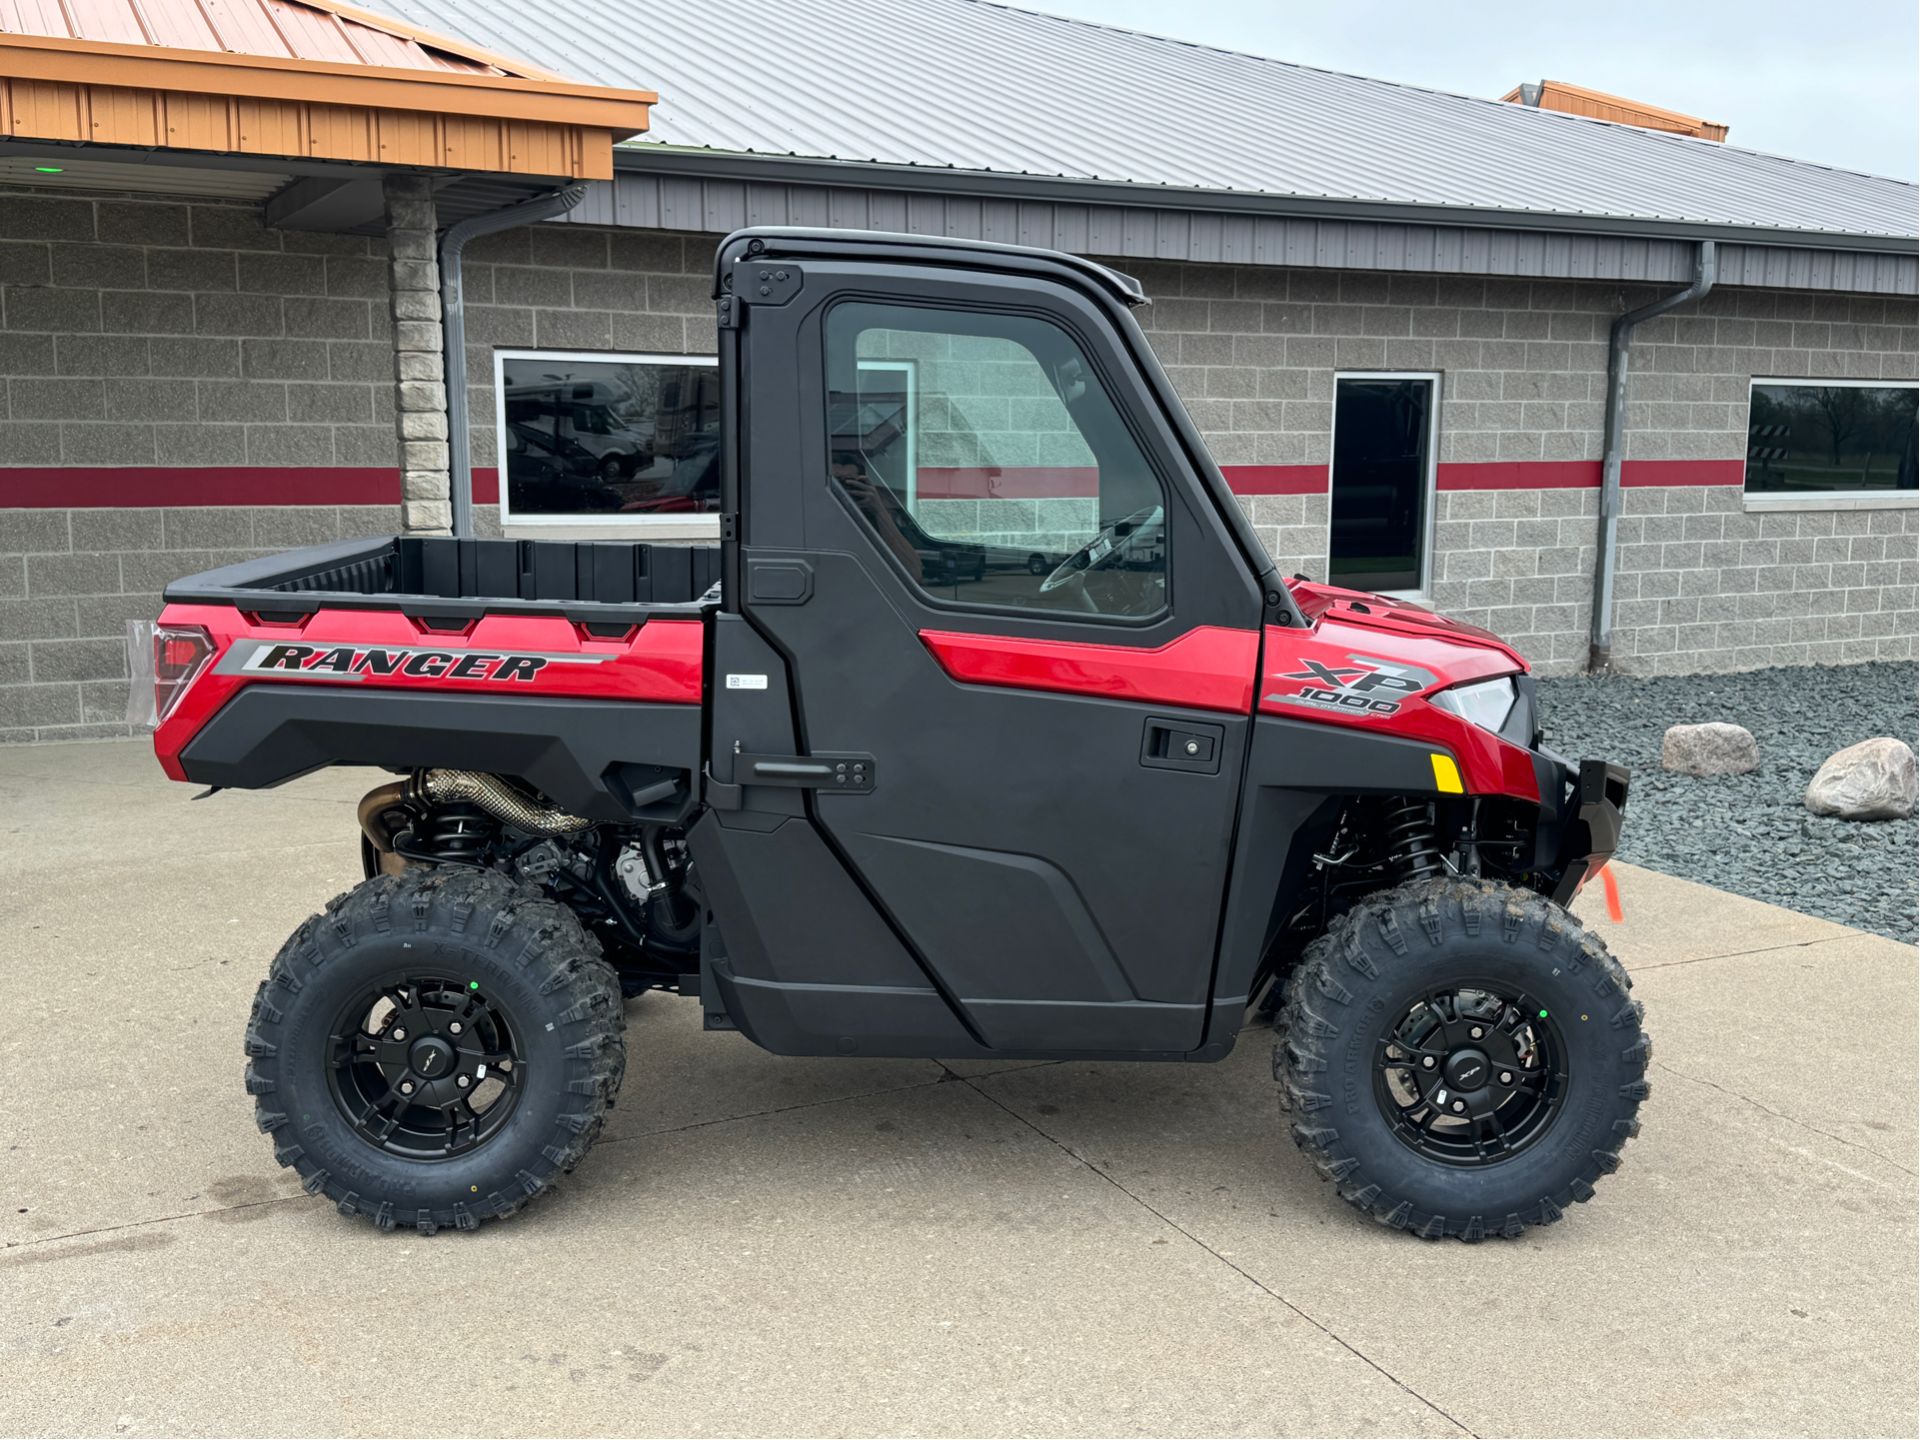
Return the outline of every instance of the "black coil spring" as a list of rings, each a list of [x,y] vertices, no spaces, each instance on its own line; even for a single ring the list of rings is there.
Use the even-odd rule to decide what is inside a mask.
[[[1385,823],[1385,845],[1388,857],[1398,871],[1401,881],[1421,880],[1441,874],[1443,869],[1426,803],[1409,800],[1389,802]]]
[[[408,849],[440,863],[480,864],[486,847],[497,832],[498,823],[476,804],[453,803],[437,806],[414,827]]]

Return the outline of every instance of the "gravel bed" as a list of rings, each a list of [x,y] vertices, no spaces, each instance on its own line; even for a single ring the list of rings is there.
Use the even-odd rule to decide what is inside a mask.
[[[1853,822],[1813,815],[1802,804],[1806,786],[1827,756],[1862,739],[1890,735],[1915,746],[1920,730],[1920,667],[1908,662],[1838,667],[1790,667],[1723,675],[1642,678],[1581,676],[1540,680],[1539,691],[1549,746],[1572,758],[1605,758],[1629,765],[1633,775],[1620,859],[1910,943],[1916,941],[1920,820]],[[1743,725],[1757,737],[1760,768],[1741,776],[1695,777],[1667,774],[1660,768],[1661,738],[1671,724],[1722,721]]]

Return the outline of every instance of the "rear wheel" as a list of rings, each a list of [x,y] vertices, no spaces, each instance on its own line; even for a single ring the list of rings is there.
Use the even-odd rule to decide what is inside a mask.
[[[496,873],[464,867],[411,867],[402,874],[372,878],[331,903],[290,938],[257,993],[247,1034],[247,1086],[280,1163],[296,1170],[309,1193],[325,1193],[343,1213],[427,1233],[511,1214],[577,1163],[597,1136],[624,1070],[620,987],[595,944],[569,911]]]
[[[1282,1037],[1274,1058],[1295,1140],[1348,1202],[1382,1222],[1427,1238],[1509,1236],[1558,1219],[1619,1165],[1621,1148],[1636,1132],[1651,1051],[1627,975],[1599,940],[1559,907],[1535,893],[1482,882],[1452,879],[1413,883],[1371,898],[1334,923],[1305,953],[1276,1026]]]

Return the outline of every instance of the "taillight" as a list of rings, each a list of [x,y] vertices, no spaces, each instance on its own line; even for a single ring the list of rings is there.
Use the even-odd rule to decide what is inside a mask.
[[[131,621],[128,628],[128,650],[131,681],[128,702],[128,723],[153,729],[162,723],[214,655],[214,645],[208,633],[200,627]]]

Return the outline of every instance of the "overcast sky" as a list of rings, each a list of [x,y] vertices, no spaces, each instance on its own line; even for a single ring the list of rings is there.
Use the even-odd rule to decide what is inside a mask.
[[[1525,80],[1556,79],[1653,103],[1731,126],[1728,143],[1912,181],[1920,174],[1916,0],[1531,0],[1180,0],[1012,0],[1022,8],[1046,11],[1352,73],[1497,98]]]

